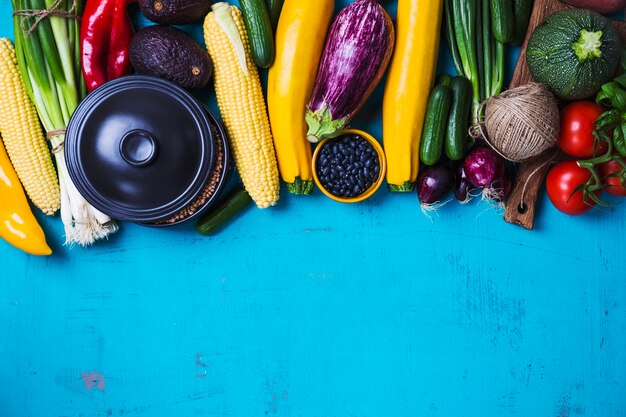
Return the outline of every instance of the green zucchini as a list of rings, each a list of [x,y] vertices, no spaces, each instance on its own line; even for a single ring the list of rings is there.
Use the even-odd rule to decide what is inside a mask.
[[[420,159],[426,165],[433,165],[438,162],[442,154],[443,142],[446,130],[452,98],[451,88],[439,83],[432,91],[429,97],[426,112],[422,137],[420,144]]]
[[[279,18],[284,2],[284,0],[266,0],[270,18],[271,24],[274,31],[277,26]]]
[[[441,74],[438,79],[436,84],[440,84],[449,87],[451,82],[452,78],[449,74],[444,74]]]
[[[525,39],[532,10],[533,4],[533,0],[513,0],[514,5],[513,6],[514,23],[513,34],[510,43],[511,45],[516,46],[521,45]]]
[[[275,51],[273,32],[268,10],[265,0],[240,0],[241,9],[243,14],[244,21],[248,35],[253,59],[256,65],[262,68],[268,68],[273,63]]]
[[[512,38],[514,29],[513,0],[491,0],[490,3],[491,7],[492,33],[495,39],[500,42],[505,44],[510,42]]]
[[[465,157],[467,150],[467,143],[468,127],[473,96],[471,83],[465,77],[457,76],[452,79],[450,86],[452,100],[449,115],[444,144],[446,156],[451,160],[460,160]]]
[[[196,225],[196,230],[199,234],[210,236],[214,235],[218,232],[231,220],[249,206],[252,200],[248,193],[243,189],[238,188],[232,191],[225,199],[221,201],[198,221]]]
[[[594,96],[599,92],[603,84],[612,80],[618,67],[621,54],[621,43],[619,34],[609,19],[597,13],[583,9],[573,9],[556,12],[551,15],[533,31],[528,43],[526,56],[529,70],[534,80],[547,85],[557,97],[570,101],[584,99]]]

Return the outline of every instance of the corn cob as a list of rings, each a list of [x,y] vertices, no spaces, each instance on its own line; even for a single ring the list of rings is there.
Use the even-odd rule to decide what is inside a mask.
[[[35,107],[28,95],[18,68],[14,46],[9,39],[3,38],[0,41],[0,130],[4,144],[10,159],[26,192],[33,203],[47,215],[53,215],[60,207],[60,188],[49,148],[43,133]]]
[[[252,60],[248,37],[245,29],[241,11],[225,2],[221,2],[213,5],[204,22],[204,36],[208,51],[214,65],[214,82],[218,105],[234,156],[234,160],[246,190],[259,208],[264,208],[275,205],[278,200],[280,187],[276,157],[265,103],[257,69]]]

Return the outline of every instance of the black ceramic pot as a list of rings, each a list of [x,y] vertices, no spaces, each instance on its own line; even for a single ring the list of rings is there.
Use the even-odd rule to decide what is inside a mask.
[[[210,206],[222,189],[227,177],[230,155],[224,130],[221,124],[209,109],[184,90],[170,82],[154,77],[137,75],[120,78],[102,85],[87,96],[76,109],[68,125],[65,142],[65,154],[70,177],[83,197],[97,209],[113,218],[153,226],[172,226],[196,217]]]

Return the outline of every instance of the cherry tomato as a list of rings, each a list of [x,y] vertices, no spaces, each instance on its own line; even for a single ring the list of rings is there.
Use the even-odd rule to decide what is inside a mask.
[[[626,188],[622,185],[621,180],[624,175],[626,175],[626,172],[622,172],[622,165],[617,161],[609,161],[599,166],[599,170],[602,177],[612,174],[619,174],[622,176],[603,178],[602,183],[606,185],[605,191],[612,195],[621,196],[626,196]],[[623,160],[626,161],[626,158]]]
[[[575,161],[565,161],[557,164],[552,168],[548,174],[546,181],[546,189],[550,200],[557,209],[562,212],[571,215],[579,215],[584,213],[591,209],[595,204],[589,197],[584,202],[582,190],[572,194],[576,187],[587,182],[591,178],[591,174],[587,169],[579,167]],[[595,192],[596,196],[600,197],[601,189]]]
[[[600,155],[606,152],[608,144],[604,141],[599,141],[594,154],[594,143],[595,139],[593,133],[595,126],[595,122],[604,111],[602,107],[593,102],[587,101],[577,101],[567,104],[561,111],[560,116],[560,128],[558,140],[558,144],[562,151],[573,157],[581,159],[585,159]]]

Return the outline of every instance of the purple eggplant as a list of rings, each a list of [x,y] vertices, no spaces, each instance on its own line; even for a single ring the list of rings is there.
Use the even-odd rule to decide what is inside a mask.
[[[427,166],[419,174],[417,182],[417,192],[419,201],[423,205],[431,205],[437,203],[453,189],[455,182],[454,173],[450,165],[445,163],[432,166]]]
[[[306,110],[306,119],[308,126],[307,139],[314,143],[325,137],[333,137],[345,128],[365,102],[380,81],[389,63],[393,50],[395,35],[392,21],[382,6],[373,0],[357,0],[339,12],[330,29],[318,71],[313,92]]]
[[[505,172],[505,160],[492,149],[488,147],[474,147],[465,158],[464,169],[470,183],[479,188],[484,188],[489,186],[497,179],[503,176]]]

